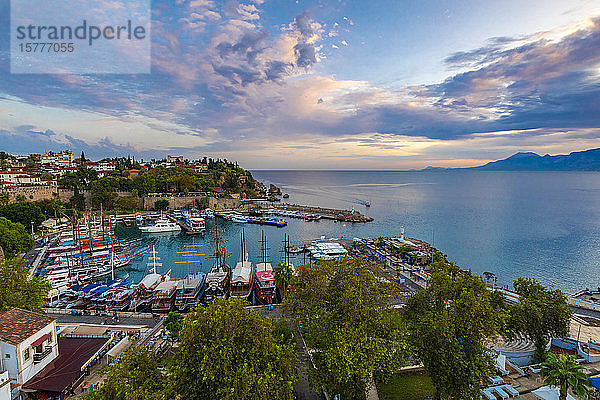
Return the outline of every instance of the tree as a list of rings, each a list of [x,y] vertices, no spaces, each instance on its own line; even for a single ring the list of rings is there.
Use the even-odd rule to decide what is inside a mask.
[[[14,223],[4,217],[0,217],[0,245],[4,251],[6,258],[9,259],[20,253],[25,252],[31,249],[34,241],[21,223]]]
[[[70,203],[75,209],[80,210],[80,211],[85,210],[86,202],[85,196],[76,189],[75,188],[74,194],[70,199]]]
[[[165,211],[168,209],[169,205],[169,201],[165,199],[158,199],[160,200],[156,200],[154,204],[154,209],[158,211]]]
[[[288,290],[289,283],[292,277],[293,273],[291,266],[287,263],[283,263],[279,262],[274,269],[275,278],[278,289],[279,287],[281,297],[284,297]]]
[[[513,338],[522,333],[532,340],[536,348],[535,356],[538,361],[545,360],[546,346],[552,337],[564,337],[568,336],[571,312],[565,295],[559,289],[549,289],[532,278],[520,278],[513,283],[515,291],[520,297],[519,302],[509,307],[510,315],[507,336]]]
[[[42,303],[46,297],[51,287],[49,283],[44,281],[37,277],[33,277],[32,279],[28,279],[28,270],[24,267],[21,259],[14,259],[0,264],[0,312],[6,311],[15,307],[21,308],[33,311],[40,311]]]
[[[45,220],[45,216],[42,211],[40,206],[38,203],[23,200],[2,206],[0,206],[0,216],[8,219],[13,222],[22,224],[26,229],[30,228],[32,221],[34,224],[34,228],[38,228],[41,223]]]
[[[9,203],[10,199],[10,197],[8,193],[7,192],[3,192],[1,193],[0,194],[0,205],[5,205]]]
[[[497,281],[497,277],[494,273],[486,271],[482,273],[482,275],[486,282],[489,283],[491,282],[496,283]]]
[[[282,304],[284,314],[302,323],[302,331],[309,347],[314,350],[313,358],[316,368],[311,370],[309,377],[312,386],[317,392],[324,388],[330,395],[341,394],[341,398],[364,398],[367,380],[372,373],[394,371],[403,364],[405,355],[405,332],[395,309],[391,308],[391,301],[395,297],[394,287],[384,276],[382,268],[364,259],[349,259],[321,262],[310,267],[300,268],[297,275],[291,278],[290,289]]]
[[[81,153],[80,159],[82,163],[86,161],[85,155],[83,150]]]
[[[245,310],[245,302],[238,299],[218,299],[206,308],[201,306],[187,315],[180,337],[180,341],[169,380],[172,384],[172,392],[182,399],[292,399],[296,369],[295,344],[290,335],[283,335],[271,318],[265,318],[252,311]]]
[[[90,201],[92,205],[98,208],[102,207],[107,210],[112,208],[113,203],[118,196],[114,188],[111,186],[104,185],[97,181],[93,181],[90,186]]]
[[[576,363],[574,356],[562,354],[556,355],[552,353],[548,353],[546,360],[542,365],[541,374],[546,385],[554,386],[559,389],[559,400],[567,400],[568,389],[571,389],[579,398],[585,398],[591,388],[584,367]]]
[[[172,338],[177,339],[181,330],[183,326],[183,319],[180,313],[178,312],[171,311],[165,320],[164,325],[167,330]]]
[[[122,210],[135,210],[138,208],[140,199],[136,196],[125,196],[123,197],[119,197],[116,201],[116,207]]]
[[[429,287],[420,291],[407,301],[403,311],[409,332],[409,340],[423,364],[436,388],[434,398],[468,399],[479,398],[481,382],[487,382],[493,368],[493,360],[485,345],[488,341],[496,338],[502,329],[505,316],[499,292],[489,292],[483,280],[469,271],[461,271],[451,266],[444,266],[434,270]]]
[[[99,387],[81,396],[82,400],[136,400],[159,399],[172,398],[165,396],[164,392],[166,384],[166,379],[161,370],[161,364],[157,355],[151,351],[147,351],[142,347],[137,347],[135,344],[126,350],[123,358],[111,368],[103,384]]]

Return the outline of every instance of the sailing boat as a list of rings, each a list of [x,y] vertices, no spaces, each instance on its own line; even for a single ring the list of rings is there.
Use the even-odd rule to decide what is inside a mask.
[[[261,263],[256,264],[255,279],[256,296],[260,302],[270,304],[275,300],[276,292],[275,276],[271,264],[267,260],[267,238],[263,230],[261,233]]]
[[[228,296],[231,276],[231,268],[224,262],[227,256],[226,249],[218,224],[215,227],[214,252],[212,257],[215,261],[215,262],[211,270],[206,277],[206,288],[204,294],[204,302],[208,303],[212,301],[216,298],[225,298]]]
[[[242,229],[241,238],[241,250],[240,257],[243,261],[238,262],[232,273],[231,288],[231,297],[238,298],[249,298],[251,293],[253,280],[253,267],[252,263],[248,261],[248,255],[245,250],[245,233]]]
[[[188,268],[188,273],[184,279],[178,281],[175,298],[175,307],[180,311],[187,311],[195,307],[201,299],[205,289],[206,274],[200,272],[196,272],[194,267],[194,272],[190,274]],[[195,258],[205,254],[199,254],[196,250],[180,251],[179,253],[184,257],[191,257]],[[193,263],[201,263],[201,260],[186,260],[182,261],[177,261],[174,263],[184,263],[188,264]],[[200,244],[192,244],[184,246],[193,248],[203,246]]]
[[[131,304],[130,309],[137,311],[140,309],[149,308],[151,304],[154,291],[162,281],[170,281],[170,270],[164,275],[157,273],[157,268],[163,265],[156,261],[161,259],[156,256],[155,246],[153,246],[151,255],[148,259],[152,262],[147,263],[147,267],[150,267],[149,273],[144,276],[144,277],[137,286],[134,295],[134,299]]]

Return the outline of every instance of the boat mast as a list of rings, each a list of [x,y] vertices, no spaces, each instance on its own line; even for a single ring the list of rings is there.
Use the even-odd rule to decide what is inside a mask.
[[[261,232],[261,241],[260,239],[261,247],[261,262],[266,264],[267,260],[267,249],[268,251],[267,244],[267,237],[263,229]]]

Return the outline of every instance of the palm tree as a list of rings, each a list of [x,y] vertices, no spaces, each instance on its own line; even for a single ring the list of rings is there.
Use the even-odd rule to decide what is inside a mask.
[[[288,263],[284,262],[285,263],[278,263],[274,270],[275,277],[276,283],[280,290],[280,294],[282,298],[284,297],[287,292],[288,286],[292,276],[293,271],[291,267]]]
[[[559,400],[566,400],[568,390],[571,389],[573,393],[580,397],[586,397],[591,387],[583,367],[575,362],[575,357],[563,354],[556,355],[552,353],[548,353],[546,360],[542,365],[541,374],[544,379],[545,384],[559,388]]]

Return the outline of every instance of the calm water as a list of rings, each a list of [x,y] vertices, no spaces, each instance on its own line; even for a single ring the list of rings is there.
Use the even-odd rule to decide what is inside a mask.
[[[402,226],[408,236],[432,242],[460,266],[477,272],[490,271],[497,274],[499,283],[508,284],[520,276],[530,276],[569,292],[585,287],[600,287],[600,173],[578,172],[529,172],[437,171],[433,172],[343,171],[254,171],[255,179],[280,186],[284,193],[290,193],[289,202],[339,208],[354,208],[374,218],[374,222],[366,224],[345,224],[328,221],[307,222],[288,218],[288,227],[282,228],[221,222],[231,255],[229,264],[234,265],[239,258],[239,239],[241,228],[245,229],[250,260],[258,262],[260,230],[264,229],[268,237],[270,261],[275,263],[281,260],[283,234],[288,233],[293,241],[313,239],[322,235],[352,237],[399,235]],[[184,276],[188,271],[210,269],[211,261],[202,256],[196,257],[203,263],[175,264],[176,260],[183,260],[176,251],[190,250],[183,245],[191,243],[204,244],[201,253],[211,253],[209,240],[213,232],[209,232],[203,237],[190,237],[183,235],[144,235],[144,241],[155,244],[165,266],[173,268],[173,276]],[[144,273],[146,260],[138,259],[131,264],[130,276],[137,282]],[[120,228],[119,234],[129,236],[139,235],[138,230]],[[373,205],[368,209],[362,204],[369,199]],[[303,263],[301,258],[294,263]]]

